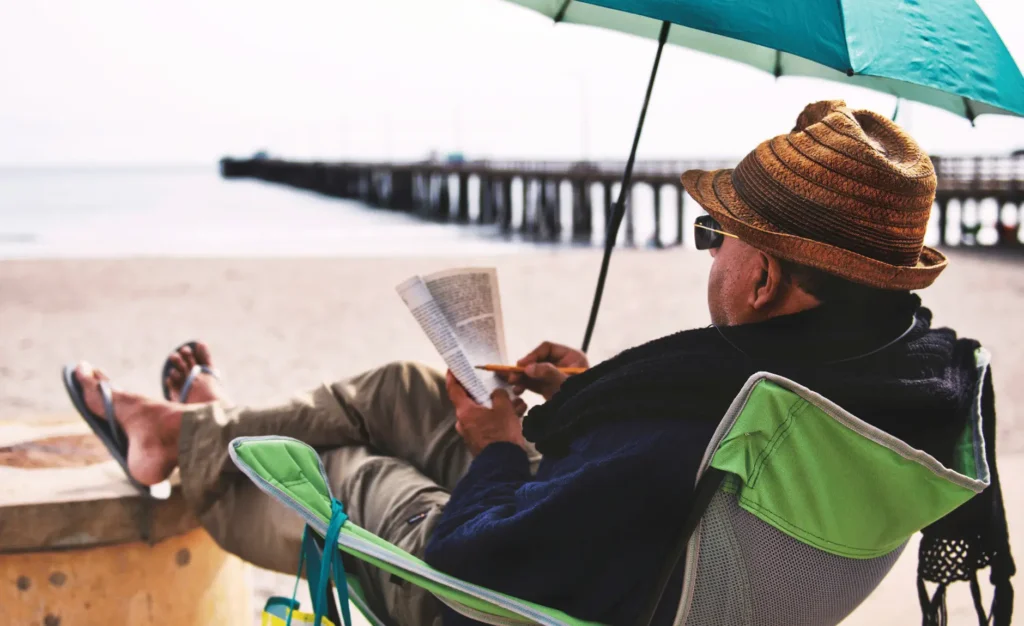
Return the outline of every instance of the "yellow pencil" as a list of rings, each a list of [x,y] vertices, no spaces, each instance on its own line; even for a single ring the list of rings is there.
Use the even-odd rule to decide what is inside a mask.
[[[500,373],[524,373],[525,367],[488,364],[475,366],[478,369],[491,372]],[[564,374],[571,375],[580,374],[588,368],[580,367],[563,367],[557,369]]]

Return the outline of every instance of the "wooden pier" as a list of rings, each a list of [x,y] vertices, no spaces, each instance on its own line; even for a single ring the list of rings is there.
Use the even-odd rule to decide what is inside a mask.
[[[594,243],[594,233],[601,234],[618,189],[624,164],[616,162],[516,161],[430,161],[399,163],[339,162],[301,162],[259,158],[239,160],[226,158],[221,161],[221,174],[226,178],[254,178],[340,198],[359,200],[369,206],[403,212],[438,221],[492,225],[507,235],[548,242]],[[1004,157],[932,157],[938,174],[938,189],[932,227],[937,245],[993,246],[1024,249],[1024,156]],[[683,245],[689,236],[685,209],[700,210],[685,194],[678,178],[686,169],[730,167],[734,161],[637,161],[627,200],[627,210],[620,242],[628,246],[638,243],[632,199],[643,186],[650,201],[644,209],[651,212],[644,243],[651,246]]]

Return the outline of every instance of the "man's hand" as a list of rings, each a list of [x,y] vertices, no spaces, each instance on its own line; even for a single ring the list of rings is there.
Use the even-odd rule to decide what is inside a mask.
[[[527,389],[538,393],[548,400],[557,392],[568,376],[558,371],[558,367],[589,367],[585,353],[570,347],[545,341],[527,355],[518,361],[517,365],[525,368],[525,374],[514,373],[506,375],[506,380],[514,386],[514,391],[518,395]]]
[[[504,390],[498,389],[492,395],[492,408],[484,407],[473,400],[451,372],[449,371],[446,378],[446,386],[449,397],[454,404],[457,421],[456,430],[464,440],[474,457],[492,442],[509,442],[524,447],[525,445],[520,418],[526,409],[526,404],[518,398],[513,402]]]

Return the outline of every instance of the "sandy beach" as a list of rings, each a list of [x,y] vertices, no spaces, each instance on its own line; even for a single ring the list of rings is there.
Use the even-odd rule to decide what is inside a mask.
[[[409,276],[451,267],[493,266],[498,268],[509,350],[515,358],[545,338],[575,345],[581,341],[599,262],[598,250],[562,250],[529,254],[471,258],[179,260],[0,261],[0,420],[75,419],[58,377],[62,363],[83,358],[104,368],[122,388],[158,395],[158,371],[169,349],[187,339],[207,340],[236,400],[251,404],[270,403],[325,379],[337,379],[390,360],[409,359],[440,365],[439,358],[395,293],[394,286]],[[1024,305],[1024,262],[954,252],[949,270],[922,296],[935,313],[935,325],[947,325],[980,340],[993,354],[999,425],[999,457],[1005,499],[1018,560],[1024,556],[1024,387],[1016,382],[1024,375],[1024,326],[1019,322]],[[633,345],[681,329],[707,324],[705,281],[710,259],[705,253],[674,251],[619,251],[614,261],[591,353],[595,362]],[[916,548],[912,545],[879,590],[845,623],[878,625],[920,623],[914,580]],[[290,594],[291,577],[255,572],[256,607],[268,593]],[[951,624],[974,623],[966,584],[951,592]]]

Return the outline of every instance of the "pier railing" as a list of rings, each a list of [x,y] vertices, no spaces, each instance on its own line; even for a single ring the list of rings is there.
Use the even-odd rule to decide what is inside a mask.
[[[603,241],[603,227],[618,190],[624,163],[611,161],[534,161],[520,160],[388,162],[299,162],[260,158],[240,160],[224,158],[220,165],[225,178],[253,178],[362,202],[370,206],[409,213],[433,220],[490,225],[507,235],[537,240],[591,243]],[[932,245],[997,246],[1024,249],[1024,156],[1004,157],[933,157],[939,181],[929,238]],[[683,191],[679,176],[685,170],[730,167],[736,162],[723,160],[639,161],[635,167],[621,243],[634,246],[637,239],[637,222],[645,221],[641,240],[650,246],[681,245],[688,241],[688,216],[701,210]]]

